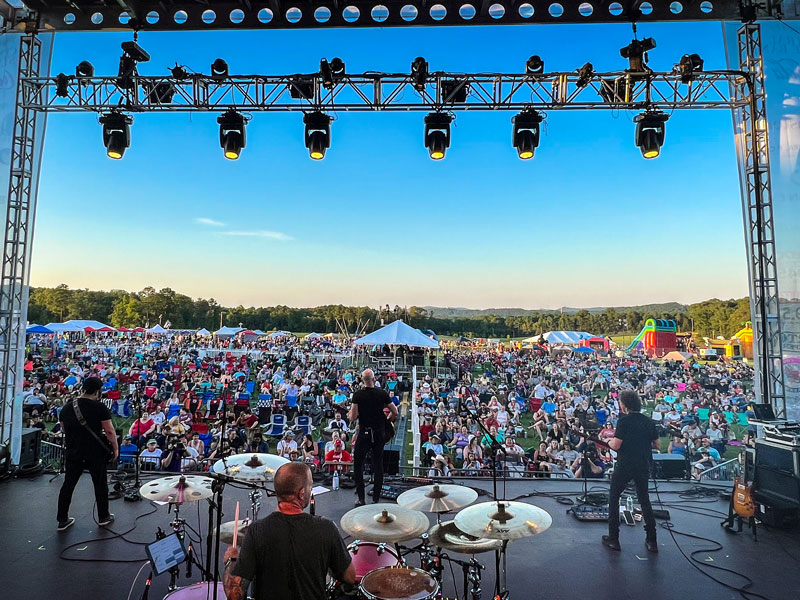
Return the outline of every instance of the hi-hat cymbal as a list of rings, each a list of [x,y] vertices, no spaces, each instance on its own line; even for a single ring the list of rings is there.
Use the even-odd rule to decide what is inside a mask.
[[[471,488],[458,485],[444,484],[440,485],[434,484],[409,490],[401,494],[397,499],[398,504],[409,509],[435,513],[443,513],[462,508],[474,502],[478,496],[477,492]]]
[[[144,499],[164,502],[177,503],[191,502],[209,498],[213,495],[212,486],[213,480],[205,476],[193,475],[174,475],[160,478],[149,482],[141,486],[140,493]]]
[[[282,457],[276,455],[261,453],[254,453],[250,454],[240,454],[229,457],[224,460],[219,460],[214,463],[213,468],[214,473],[224,474],[241,481],[271,481],[278,468],[289,461]]]
[[[454,521],[447,521],[436,525],[429,531],[429,540],[434,545],[448,551],[465,554],[476,554],[490,551],[499,550],[502,546],[502,540],[480,538],[464,533],[457,528]]]
[[[222,543],[233,544],[234,521],[230,521],[221,524],[220,529],[220,540]],[[237,545],[241,545],[242,540],[251,522],[249,519],[243,519],[238,522],[239,527],[238,528],[239,532],[237,541]]]
[[[426,532],[430,524],[427,517],[424,513],[393,504],[382,503],[357,507],[345,513],[340,522],[341,528],[348,534],[356,539],[373,542],[385,542],[392,543],[401,542],[416,538]]]
[[[455,517],[454,521],[457,528],[467,534],[488,539],[511,540],[536,535],[548,529],[552,523],[552,518],[547,512],[536,506],[520,502],[510,501],[492,501],[471,506],[459,512]]]

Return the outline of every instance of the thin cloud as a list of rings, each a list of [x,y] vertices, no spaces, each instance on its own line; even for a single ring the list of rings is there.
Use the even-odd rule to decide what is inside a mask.
[[[275,240],[278,241],[290,241],[294,239],[290,236],[281,232],[265,230],[254,230],[252,231],[229,231],[221,232],[223,235],[241,237],[255,237]]]
[[[203,225],[212,226],[224,226],[225,223],[208,218],[202,217],[198,217],[193,219],[194,223]]]

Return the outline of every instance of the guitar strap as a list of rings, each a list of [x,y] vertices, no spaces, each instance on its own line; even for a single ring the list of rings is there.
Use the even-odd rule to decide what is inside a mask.
[[[89,427],[79,407],[78,398],[73,399],[72,404],[77,419],[80,425],[84,427],[97,441],[103,448],[107,452],[109,451],[108,444],[102,440],[96,432]]]

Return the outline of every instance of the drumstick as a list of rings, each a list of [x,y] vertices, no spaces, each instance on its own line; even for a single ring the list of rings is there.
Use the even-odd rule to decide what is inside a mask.
[[[236,547],[237,543],[238,531],[239,511],[240,505],[238,500],[236,504],[234,523],[233,540],[232,546]]]

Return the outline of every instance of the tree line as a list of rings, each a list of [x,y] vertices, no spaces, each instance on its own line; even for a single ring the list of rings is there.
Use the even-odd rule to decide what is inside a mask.
[[[281,305],[270,307],[224,307],[214,299],[192,298],[168,288],[158,290],[149,286],[138,292],[120,290],[100,291],[72,289],[63,284],[52,288],[31,288],[28,315],[28,321],[42,324],[77,319],[93,319],[118,327],[151,326],[169,321],[172,328],[217,330],[221,324],[269,331],[278,329],[299,332],[365,333],[399,318],[422,330],[430,330],[442,335],[463,335],[468,337],[499,338],[537,335],[550,330],[578,330],[610,335],[639,332],[647,318],[675,319],[681,332],[693,331],[700,336],[731,336],[750,320],[749,298],[725,300],[712,299],[689,305],[685,312],[648,314],[636,310],[620,311],[610,308],[595,314],[583,309],[573,314],[536,313],[519,316],[483,315],[465,318],[447,318],[434,316],[424,308],[413,306],[407,309],[386,306],[378,309],[362,306],[325,305],[311,308],[295,308]]]

